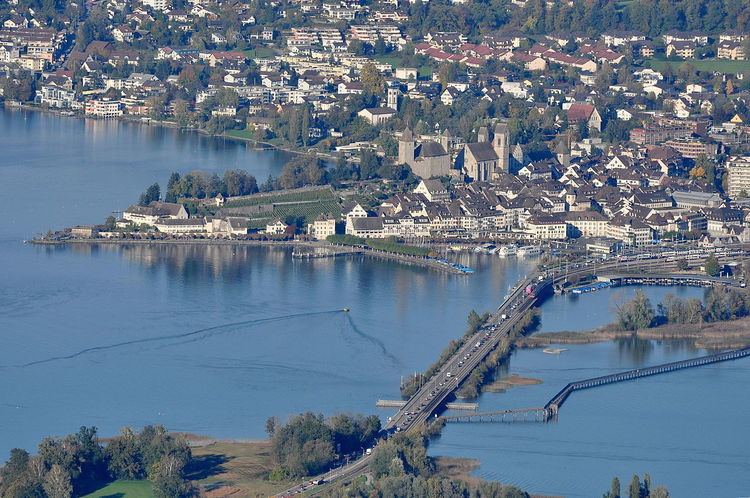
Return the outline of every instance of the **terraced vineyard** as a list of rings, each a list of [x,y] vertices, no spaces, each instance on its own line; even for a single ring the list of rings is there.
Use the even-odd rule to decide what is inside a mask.
[[[250,218],[249,228],[264,228],[268,223],[279,219],[283,220],[289,217],[304,218],[307,223],[314,221],[320,214],[331,216],[340,217],[341,211],[339,199],[330,188],[326,188],[297,190],[266,194],[257,194],[228,201],[221,210],[222,215],[237,216],[246,216]]]

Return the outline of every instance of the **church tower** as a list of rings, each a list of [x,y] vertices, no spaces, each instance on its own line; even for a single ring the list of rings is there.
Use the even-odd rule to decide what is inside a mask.
[[[501,122],[495,125],[493,143],[493,147],[498,157],[498,171],[509,172],[509,141],[508,143],[509,136],[507,124],[505,122]]]
[[[399,110],[399,98],[401,91],[397,88],[393,88],[389,87],[387,91],[387,107],[388,107],[397,111]]]
[[[487,128],[483,126],[479,128],[477,139],[478,144],[479,143],[488,142],[489,140],[489,136]]]
[[[411,165],[414,161],[414,156],[415,142],[411,130],[407,127],[403,132],[401,137],[399,140],[399,147],[398,160],[399,164],[406,164]]]
[[[446,128],[442,134],[440,140],[440,142],[443,148],[446,152],[450,154],[452,137],[450,131]]]

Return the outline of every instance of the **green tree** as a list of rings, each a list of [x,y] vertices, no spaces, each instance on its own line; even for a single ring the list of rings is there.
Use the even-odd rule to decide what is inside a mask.
[[[706,274],[710,276],[715,277],[719,275],[721,270],[721,267],[715,255],[711,253],[706,259],[704,263],[704,267]]]
[[[142,193],[139,199],[139,205],[143,206],[147,206],[152,202],[160,200],[160,188],[157,182],[149,186],[144,193]]]
[[[362,86],[364,92],[371,95],[381,95],[384,93],[385,85],[385,80],[374,64],[368,62],[361,67],[360,74],[360,79]]]
[[[639,329],[643,329],[649,327],[652,323],[655,315],[653,307],[650,301],[643,291],[638,290],[634,298],[630,301],[622,305],[618,306],[617,311],[618,320],[619,324],[622,329],[635,331]]]

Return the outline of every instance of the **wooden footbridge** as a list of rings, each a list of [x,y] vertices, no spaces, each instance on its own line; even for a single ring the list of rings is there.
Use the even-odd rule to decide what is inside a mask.
[[[443,417],[447,422],[479,422],[483,421],[500,422],[545,422],[554,419],[558,414],[560,408],[571,394],[575,391],[662,374],[684,369],[693,368],[750,356],[750,346],[740,349],[644,368],[617,373],[569,383],[560,391],[543,407],[537,407],[468,414]]]

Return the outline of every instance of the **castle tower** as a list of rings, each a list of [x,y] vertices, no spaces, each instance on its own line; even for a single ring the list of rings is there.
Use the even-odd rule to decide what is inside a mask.
[[[387,91],[387,107],[391,108],[397,111],[399,110],[399,98],[401,91],[397,88],[391,88],[389,87]]]
[[[414,161],[414,156],[415,142],[411,130],[407,127],[403,132],[401,137],[399,140],[399,147],[398,160],[399,164],[406,164],[411,165]]]
[[[498,171],[509,172],[509,144],[508,140],[509,136],[507,124],[504,122],[499,122],[495,127],[493,141],[493,148],[498,156]]]

